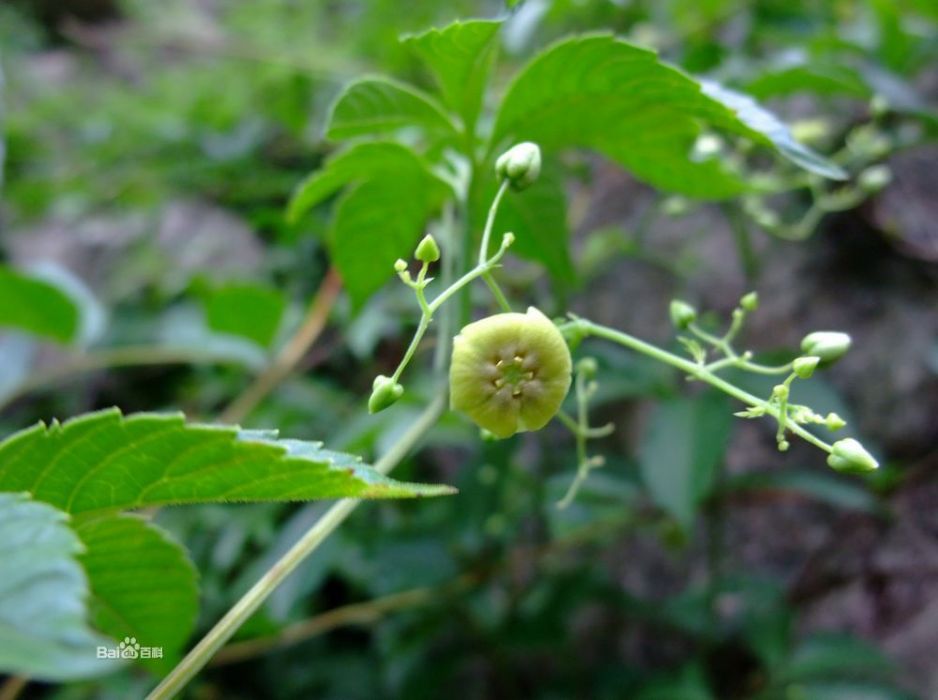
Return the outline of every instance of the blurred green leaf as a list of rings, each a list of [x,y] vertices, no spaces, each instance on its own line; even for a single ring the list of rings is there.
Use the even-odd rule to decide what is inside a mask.
[[[109,640],[92,632],[86,625],[85,603],[88,593],[88,584],[85,575],[75,557],[82,551],[81,542],[68,527],[66,514],[46,504],[32,502],[26,494],[0,493],[0,671],[45,680],[67,680],[101,674],[113,668],[115,664],[97,658],[97,646],[112,646]]]
[[[729,437],[732,419],[726,400],[721,396],[709,393],[693,399],[680,398],[663,401],[657,407],[640,449],[640,466],[642,477],[656,503],[662,507],[687,528],[692,524],[698,504],[709,495]]]
[[[403,37],[402,42],[421,57],[437,79],[445,102],[452,109],[461,116],[468,132],[472,131],[481,109],[483,97],[497,47],[497,37],[502,21],[482,20],[456,21],[441,29],[434,28],[422,33]]]
[[[872,644],[856,638],[839,634],[817,634],[806,639],[797,647],[781,670],[779,677],[788,683],[816,680],[857,679],[882,680],[890,678],[895,671],[893,664]]]
[[[882,512],[883,508],[872,494],[857,483],[829,473],[800,470],[784,470],[786,471],[741,474],[729,478],[722,489],[728,492],[770,491],[792,492],[802,494],[837,507],[871,513]]]
[[[349,497],[386,498],[442,495],[453,492],[449,487],[406,484],[380,475],[353,456],[323,449],[320,443],[277,439],[275,431],[240,431],[235,427],[187,424],[182,414],[135,414],[125,417],[115,408],[84,415],[61,424],[38,424],[0,442],[0,491],[29,491],[34,497],[74,514],[104,512],[158,505],[236,501],[292,501]]]
[[[384,77],[368,77],[353,82],[344,89],[334,104],[328,120],[326,136],[331,139],[341,140],[364,135],[374,135],[409,127],[418,127],[429,133],[440,133],[451,138],[456,136],[455,127],[436,100],[410,85]]]
[[[65,343],[73,339],[78,331],[80,319],[78,308],[67,295],[57,287],[47,282],[26,275],[4,266],[0,265],[0,326],[6,326]]]
[[[227,283],[206,292],[204,302],[208,325],[212,330],[248,338],[263,347],[269,347],[279,329],[286,306],[286,300],[281,293],[270,287],[254,283]]]
[[[128,636],[136,639],[141,646],[162,648],[163,660],[144,663],[157,669],[170,667],[176,660],[195,623],[198,607],[197,573],[183,549],[162,531],[137,517],[118,515],[79,522],[74,529],[88,550],[78,558],[88,574],[91,591],[90,604],[91,618],[97,628],[118,640]]]

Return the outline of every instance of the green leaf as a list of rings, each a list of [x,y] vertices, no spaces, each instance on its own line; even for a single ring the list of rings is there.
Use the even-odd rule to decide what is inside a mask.
[[[710,494],[716,473],[725,450],[732,422],[731,412],[723,396],[708,393],[693,399],[681,398],[660,402],[640,448],[640,468],[643,479],[655,501],[687,528],[692,524],[698,504]]]
[[[642,180],[662,189],[702,198],[729,198],[746,190],[747,184],[715,158],[694,161],[689,154],[704,125],[733,132],[774,147],[803,166],[826,175],[837,171],[819,157],[795,142],[777,119],[764,120],[765,113],[711,86],[707,95],[698,82],[676,68],[659,61],[653,52],[606,35],[590,35],[561,41],[538,55],[517,75],[509,87],[498,114],[492,140],[493,148],[523,140],[532,140],[547,148],[578,146],[594,149],[624,166]],[[735,115],[734,109],[743,109],[745,114]]]
[[[326,134],[329,139],[345,139],[363,135],[374,135],[409,127],[418,127],[429,133],[440,133],[454,138],[457,133],[455,127],[436,100],[410,85],[383,77],[368,77],[353,82],[344,89],[332,107]]]
[[[725,87],[713,81],[701,81],[703,93],[731,109],[737,117],[751,132],[752,136],[761,136],[762,141],[771,143],[780,154],[806,170],[831,179],[844,180],[849,176],[842,168],[795,140],[789,129],[773,114],[760,106],[750,97]]]
[[[204,303],[208,325],[212,330],[247,338],[264,347],[269,347],[279,328],[286,306],[286,300],[280,292],[267,286],[254,283],[228,283],[206,292]]]
[[[542,263],[555,280],[567,285],[574,279],[575,274],[569,251],[569,232],[567,224],[566,195],[559,180],[545,172],[534,185],[519,193],[510,192],[502,201],[495,223],[495,232],[515,232],[515,242],[512,247],[512,252],[527,259]]]
[[[783,95],[811,92],[821,95],[845,95],[861,99],[869,98],[873,93],[858,71],[844,65],[828,64],[818,64],[805,58],[803,63],[765,70],[746,84],[746,91],[759,99],[763,99]]]
[[[433,73],[440,87],[445,103],[461,116],[468,131],[472,131],[481,109],[484,93],[497,48],[497,37],[502,21],[482,20],[456,21],[441,29],[434,28],[422,33],[402,37],[402,42],[417,54]]]
[[[289,206],[289,218],[296,219],[311,207],[345,186],[354,185],[340,200],[335,210],[329,240],[333,259],[355,305],[359,306],[392,275],[394,262],[399,258],[409,258],[426,222],[451,192],[448,184],[433,173],[424,161],[410,149],[395,143],[371,142],[356,145],[337,156],[299,186]]]
[[[78,331],[80,320],[78,308],[69,297],[53,284],[22,274],[8,267],[0,265],[0,326],[6,326],[61,342],[66,343],[73,339]]]
[[[68,680],[96,675],[110,670],[114,663],[96,658],[97,646],[110,646],[110,641],[92,632],[86,624],[85,601],[89,593],[86,577],[75,557],[82,549],[81,543],[67,525],[68,515],[45,504],[32,502],[26,494],[0,493],[0,671],[50,681]]]
[[[428,496],[452,493],[452,488],[403,483],[382,476],[353,456],[323,449],[320,443],[275,438],[276,432],[241,431],[234,427],[186,424],[182,414],[134,414],[125,418],[116,408],[83,415],[63,423],[40,424],[13,435],[0,443],[0,491],[24,491],[71,514],[106,513],[124,509],[176,504],[239,501],[292,501],[349,497],[380,498]]]
[[[166,667],[174,662],[193,629],[198,611],[197,575],[184,550],[161,530],[135,516],[120,515],[80,521],[75,530],[88,550],[78,558],[88,574],[91,590],[90,609],[94,626],[117,640],[132,637],[143,647],[159,647],[162,652],[162,662],[155,661],[148,664],[157,668]]]
[[[813,680],[848,678],[879,679],[885,680],[891,678],[895,671],[893,664],[874,646],[860,639],[838,634],[826,633],[812,636],[799,645],[781,671],[780,678],[787,682],[801,682]]]
[[[802,494],[837,507],[872,513],[880,513],[883,509],[871,493],[856,483],[825,472],[787,470],[780,472],[767,472],[744,474],[729,479],[725,485],[724,490],[730,492],[767,491],[785,491]]]

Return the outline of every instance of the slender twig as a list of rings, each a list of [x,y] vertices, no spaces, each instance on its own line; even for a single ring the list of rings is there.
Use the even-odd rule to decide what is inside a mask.
[[[360,504],[362,500],[346,498],[335,503],[255,584],[221,619],[148,696],[148,700],[166,700],[178,694],[271,594]],[[416,446],[444,412],[448,398],[446,391],[441,391],[407,431],[374,466],[377,471],[384,474],[390,471]]]
[[[29,683],[29,678],[17,675],[13,675],[6,679],[0,688],[0,700],[16,700]]]
[[[240,395],[236,397],[220,415],[218,420],[222,423],[235,424],[243,421],[259,403],[291,374],[297,365],[320,335],[325,327],[328,317],[341,289],[341,279],[334,268],[330,268],[322,282],[309,307],[302,323],[294,335],[289,339],[275,359]]]

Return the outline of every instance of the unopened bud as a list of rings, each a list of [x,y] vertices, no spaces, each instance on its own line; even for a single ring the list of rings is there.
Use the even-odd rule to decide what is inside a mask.
[[[888,166],[882,165],[877,165],[866,168],[859,174],[858,183],[861,189],[869,193],[874,193],[880,191],[890,184],[892,180],[892,172]]]
[[[405,272],[407,270],[408,266],[407,262],[402,259],[398,259],[394,264],[394,268],[396,272],[401,273]]]
[[[368,402],[368,412],[373,414],[381,411],[389,407],[395,403],[400,399],[404,392],[403,386],[384,375],[378,375],[373,382],[373,390]]]
[[[749,312],[752,312],[758,309],[759,301],[757,292],[753,291],[743,296],[740,301],[740,307]]]
[[[672,300],[670,304],[669,311],[671,321],[674,326],[679,329],[685,329],[696,320],[697,314],[693,306],[681,300]]]
[[[817,331],[809,334],[802,340],[801,349],[805,354],[818,357],[821,364],[827,364],[835,361],[844,355],[850,347],[851,339],[849,335],[841,332],[825,331]]]
[[[505,179],[509,180],[512,188],[519,191],[525,189],[536,181],[540,173],[541,167],[541,156],[539,147],[535,144],[530,142],[523,142],[514,146],[504,153],[497,159],[495,167],[497,176],[500,181]]]
[[[594,357],[585,357],[576,362],[576,372],[581,375],[589,379],[591,379],[595,377],[598,371],[598,364]]]
[[[845,438],[834,443],[832,452],[827,459],[828,464],[837,471],[848,472],[867,472],[877,469],[879,465],[876,459],[856,440],[852,438]]]
[[[785,384],[779,384],[773,387],[772,396],[776,399],[780,401],[786,401],[789,397],[789,387]]]
[[[846,421],[834,412],[829,412],[825,419],[825,424],[828,429],[832,431],[836,431],[841,429],[846,426]]]
[[[820,361],[820,358],[816,356],[805,356],[796,358],[793,363],[793,371],[800,379],[807,379],[812,376]]]
[[[437,243],[432,235],[427,234],[419,243],[415,251],[414,257],[419,261],[425,263],[431,263],[440,260],[440,251]]]

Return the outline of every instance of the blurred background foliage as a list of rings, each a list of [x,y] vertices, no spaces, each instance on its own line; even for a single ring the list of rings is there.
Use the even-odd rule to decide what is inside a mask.
[[[431,78],[397,37],[460,17],[508,15],[495,82],[500,87],[535,50],[571,32],[605,30],[657,49],[671,62],[754,95],[779,113],[803,139],[855,175],[848,185],[825,185],[776,163],[771,176],[792,185],[784,195],[703,205],[655,192],[598,158],[572,153],[562,162],[575,274],[550,287],[535,264],[512,261],[506,281],[516,295],[556,312],[568,308],[657,341],[668,339],[667,300],[678,294],[723,314],[753,287],[764,301],[747,332],[753,346],[785,356],[807,330],[832,326],[854,335],[855,351],[813,387],[812,405],[846,415],[887,466],[866,480],[835,477],[808,448],[777,455],[770,426],[729,420],[731,405],[618,348],[589,347],[601,365],[597,417],[618,427],[598,448],[607,460],[567,511],[554,507],[576,470],[573,441],[561,429],[490,444],[460,418],[448,415],[400,476],[458,485],[457,498],[364,507],[282,588],[188,691],[192,698],[516,697],[881,699],[938,697],[938,480],[938,210],[934,195],[938,84],[938,8],[928,0],[530,0],[512,5],[483,1],[309,0],[11,0],[0,4],[5,159],[0,254],[6,264],[32,271],[68,291],[81,307],[80,330],[71,348],[15,333],[0,334],[0,428],[4,435],[32,422],[116,404],[126,411],[177,409],[202,420],[231,419],[372,457],[404,430],[427,398],[430,382],[414,377],[402,405],[373,417],[364,408],[372,377],[397,365],[416,319],[408,289],[387,284],[358,311],[340,294],[317,341],[256,405],[235,402],[304,328],[305,308],[327,278],[328,203],[299,224],[287,223],[283,207],[294,187],[334,149],[321,134],[329,105],[345,81],[377,70],[427,86]],[[235,505],[163,510],[156,518],[188,547],[201,576],[201,633],[323,512],[324,506]],[[137,697],[154,682],[144,670],[61,688],[32,684],[26,692],[49,698]]]

